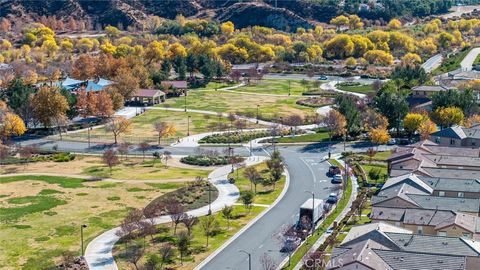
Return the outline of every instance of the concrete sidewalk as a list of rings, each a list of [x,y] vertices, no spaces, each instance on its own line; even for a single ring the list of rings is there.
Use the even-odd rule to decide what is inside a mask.
[[[86,260],[90,270],[117,270],[118,268],[112,254],[113,247],[120,238],[115,234],[119,231],[119,227],[116,227],[105,232],[93,239],[88,245],[85,252],[85,260]],[[228,175],[231,171],[231,166],[227,165],[219,168],[209,174],[209,181],[218,189],[218,197],[215,201],[211,203],[211,208],[212,212],[218,212],[226,205],[233,205],[239,199],[239,190],[234,184],[230,184],[227,179]],[[198,217],[208,215],[209,206],[207,204],[206,206],[187,212],[189,215],[193,215]],[[267,159],[267,157],[257,156],[246,158],[246,165],[249,166],[257,164]],[[155,224],[161,224],[171,222],[170,216],[166,215],[155,218]]]
[[[367,96],[364,94],[353,92],[344,91],[337,88],[336,85],[340,82],[338,81],[330,81],[332,82],[325,83],[320,86],[321,89],[328,91],[328,90],[338,92],[340,93],[353,95],[363,99],[364,98]]]

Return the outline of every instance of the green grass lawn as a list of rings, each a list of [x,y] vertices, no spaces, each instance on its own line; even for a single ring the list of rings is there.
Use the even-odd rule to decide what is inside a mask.
[[[214,115],[208,115],[197,113],[190,113],[153,109],[147,111],[143,114],[132,119],[132,131],[128,134],[121,135],[119,141],[123,140],[134,143],[139,143],[143,141],[148,141],[153,143],[157,143],[157,134],[154,128],[154,123],[158,121],[170,122],[174,124],[177,130],[176,134],[169,138],[162,138],[162,144],[169,144],[180,138],[187,136],[188,130],[190,135],[208,132],[216,130],[219,124],[229,124],[227,117],[218,117]],[[104,128],[93,129],[90,133],[93,141],[102,141],[113,142],[113,135]],[[69,134],[63,137],[66,139],[79,139],[85,141],[89,138],[87,131],[82,131],[84,132]],[[246,128],[259,128],[264,126],[246,121]],[[188,116],[190,116],[190,121],[188,125]],[[200,93],[207,93],[205,92],[197,92]]]
[[[118,225],[130,208],[140,208],[155,198],[174,189],[156,189],[144,183],[115,183],[83,181],[80,179],[42,176],[0,177],[0,269],[47,269],[59,263],[62,255],[67,251],[75,252],[76,256],[80,254],[80,224],[87,224],[84,234],[86,243],[102,232]]]
[[[206,237],[199,223],[194,226],[192,232],[193,237],[188,255],[184,259],[183,265],[180,262],[179,253],[176,249],[171,261],[163,266],[173,269],[192,269],[210,254],[218,248],[231,237],[256,216],[266,208],[260,207],[252,207],[249,211],[242,206],[234,206],[233,214],[234,218],[229,222],[219,213],[214,213],[213,215],[218,223],[217,229],[209,238],[209,246],[206,245]],[[166,224],[157,226],[159,232],[153,237],[153,243],[148,236],[146,246],[146,253],[140,261],[139,265],[144,265],[148,257],[152,254],[158,254],[158,250],[164,243],[169,243],[175,246],[177,238],[174,234],[171,224]],[[134,266],[128,262],[128,254],[125,253],[126,244],[121,241],[115,245],[113,253],[116,261],[120,269],[129,269]],[[131,247],[135,245],[142,246],[144,238],[140,237],[135,239],[127,245]],[[186,230],[183,225],[179,225],[177,229],[177,233]]]
[[[267,96],[262,96],[238,93],[234,92],[216,91],[197,91],[191,90],[187,98],[187,108],[192,109],[220,112],[227,112],[243,114],[249,114],[254,118],[257,110],[257,105],[259,105],[259,114],[262,119],[273,120],[279,121],[280,116],[285,118],[293,114],[297,114],[303,117],[311,117],[315,114],[314,109],[296,104],[296,101],[301,97],[289,97]],[[184,97],[168,99],[164,104],[157,106],[168,106],[178,108],[184,108],[185,104]]]
[[[206,90],[211,91],[211,90],[215,91],[215,89],[217,89],[229,87],[236,85],[236,83],[218,82],[209,82],[205,87],[195,88],[190,89],[193,91],[204,91]]]
[[[127,161],[118,166],[114,167],[111,174],[108,167],[101,165],[88,167],[83,170],[84,174],[97,177],[119,179],[151,180],[176,180],[178,179],[183,180],[187,179],[192,180],[196,177],[208,178],[209,170],[190,169],[166,166],[158,161],[154,162],[151,160],[143,162],[139,162]]]
[[[272,186],[265,186],[261,184],[257,184],[257,192],[254,198],[254,203],[263,204],[269,204],[273,203],[282,191],[285,183],[285,176],[282,176],[279,182],[277,182],[274,190]],[[247,190],[255,190],[251,183],[244,175],[245,168],[238,169],[238,175],[237,171],[229,175],[229,179],[231,177],[235,178],[235,185],[239,188],[240,192]],[[261,174],[262,178],[268,178],[269,174],[268,169],[265,162],[255,165],[257,171]]]
[[[255,93],[268,94],[287,95],[289,94],[298,96],[305,92],[310,90],[314,90],[318,89],[321,84],[326,82],[318,82],[316,88],[313,81],[308,81],[309,85],[307,86],[303,86],[300,80],[274,79],[265,79],[255,83],[239,88],[238,88],[233,91],[238,91]]]
[[[360,165],[362,166],[364,170],[367,177],[367,182],[372,184],[376,182],[369,177],[369,171],[375,168],[377,168],[381,170],[381,175],[388,175],[387,165],[373,164],[364,164]],[[384,179],[383,176],[375,183],[384,183]]]
[[[341,84],[337,84],[337,88],[344,91],[360,93],[365,94],[372,93],[376,92],[375,91],[372,84],[368,84],[352,85],[347,85],[343,84],[339,83]]]
[[[376,152],[375,154],[372,158],[372,160],[379,161],[385,161],[391,155],[391,151],[378,151],[380,152]],[[370,157],[365,153],[359,153],[356,155],[363,157],[365,161],[369,161],[370,159]]]
[[[277,139],[278,144],[279,143],[301,143],[322,142],[328,142],[329,140],[329,136],[328,132],[322,131],[318,132],[320,133],[301,135],[293,137],[282,137]]]

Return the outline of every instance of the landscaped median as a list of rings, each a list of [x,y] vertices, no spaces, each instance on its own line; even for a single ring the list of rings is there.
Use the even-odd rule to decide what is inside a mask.
[[[304,241],[291,256],[291,261],[289,266],[285,266],[281,269],[294,269],[297,264],[298,264],[311,248],[312,244],[316,242],[327,230],[331,226],[335,220],[342,212],[347,206],[349,201],[352,194],[352,182],[350,177],[348,177],[347,184],[343,194],[336,206],[322,222],[320,226],[315,230],[315,232]],[[344,170],[343,166],[336,160],[330,158],[329,164],[338,166]]]

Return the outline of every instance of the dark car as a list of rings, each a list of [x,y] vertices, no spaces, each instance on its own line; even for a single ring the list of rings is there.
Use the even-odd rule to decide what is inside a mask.
[[[338,174],[341,174],[341,169],[337,166],[333,165],[331,166],[330,166],[328,171],[328,175],[331,176]]]
[[[327,199],[326,202],[330,204],[334,204],[337,203],[338,199],[338,198],[337,194],[333,193],[331,193]]]
[[[322,75],[318,77],[318,80],[328,80],[328,77],[324,75]]]

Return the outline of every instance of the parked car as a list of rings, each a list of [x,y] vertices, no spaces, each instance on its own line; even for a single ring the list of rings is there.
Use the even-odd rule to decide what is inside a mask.
[[[324,75],[320,75],[318,78],[318,80],[328,80],[328,77]]]
[[[343,182],[343,178],[341,174],[338,174],[334,175],[332,179],[332,183],[341,183]]]
[[[301,239],[297,237],[291,236],[290,236],[286,238],[282,248],[281,247],[280,252],[285,253],[289,253],[293,251],[300,245]]]
[[[392,138],[388,140],[387,145],[395,145],[396,143],[396,139],[394,138]]]
[[[338,199],[338,197],[336,193],[331,193],[328,197],[326,201],[326,202],[330,204],[334,204],[337,203]]]
[[[328,171],[328,175],[331,176],[338,174],[341,174],[341,169],[337,166],[333,165],[331,166],[330,166]]]

